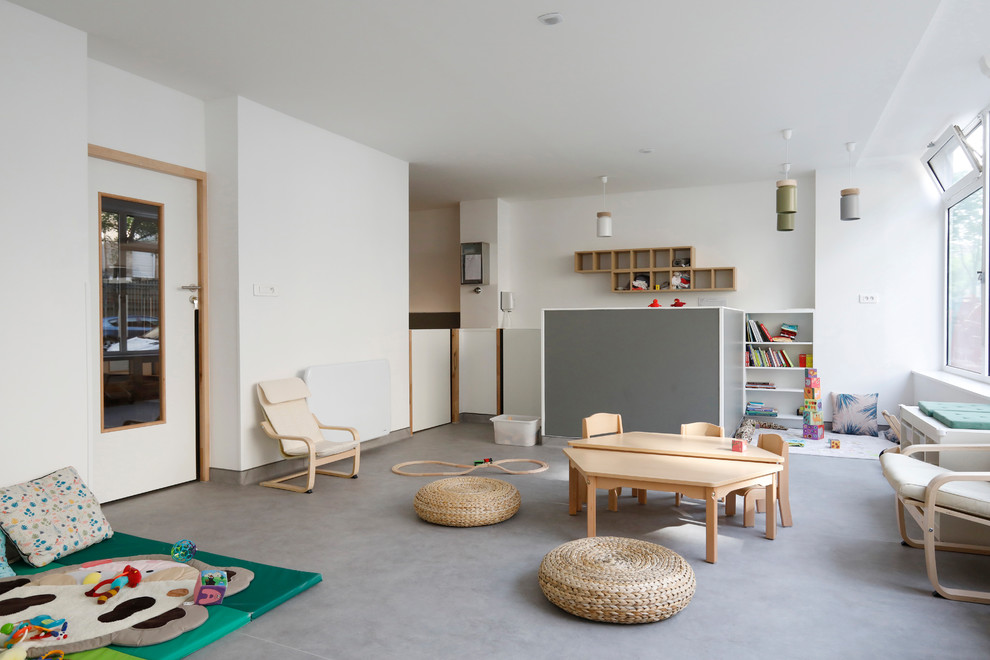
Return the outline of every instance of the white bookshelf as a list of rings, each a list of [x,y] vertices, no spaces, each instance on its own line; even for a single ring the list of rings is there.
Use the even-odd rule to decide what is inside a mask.
[[[785,310],[751,311],[746,313],[746,326],[752,320],[763,324],[772,336],[779,335],[782,322],[798,326],[797,337],[791,342],[752,341],[748,335],[744,336],[746,349],[751,354],[755,351],[785,351],[794,366],[745,366],[745,383],[757,381],[773,383],[773,388],[744,386],[745,402],[758,401],[777,409],[777,416],[757,415],[746,415],[746,417],[762,421],[772,421],[783,425],[801,427],[803,419],[797,412],[804,400],[804,367],[798,366],[800,354],[814,355],[814,309],[787,309]]]

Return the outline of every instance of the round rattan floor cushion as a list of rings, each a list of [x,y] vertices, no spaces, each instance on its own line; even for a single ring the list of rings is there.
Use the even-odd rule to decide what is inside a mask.
[[[660,545],[640,540],[616,537],[591,537],[568,542],[547,553],[540,566],[539,583],[545,595],[553,604],[574,615],[592,620],[616,623],[647,623],[669,618],[688,605],[695,592],[695,576],[692,568],[683,557]]]
[[[428,522],[446,526],[465,527],[481,526],[499,523],[513,516],[520,507],[521,497],[515,486],[506,482],[491,478],[462,476],[437,480],[421,488],[415,496],[414,507],[419,517]]]

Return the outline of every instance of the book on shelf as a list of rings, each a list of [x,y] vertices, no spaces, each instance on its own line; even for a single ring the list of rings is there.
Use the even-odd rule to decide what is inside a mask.
[[[763,338],[762,341],[770,342],[772,336],[767,329],[765,325],[761,322],[757,322],[759,328],[760,334]]]
[[[785,336],[781,335],[771,337],[771,342],[790,342],[794,341],[793,337]]]
[[[774,382],[758,381],[746,381],[746,388],[753,389],[770,389],[768,390],[776,389]]]
[[[781,323],[780,335],[787,337],[796,338],[798,329],[798,327],[796,324],[786,323]]]

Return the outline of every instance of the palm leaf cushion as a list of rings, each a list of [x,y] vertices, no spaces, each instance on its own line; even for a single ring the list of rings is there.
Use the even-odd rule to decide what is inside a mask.
[[[847,394],[832,392],[832,432],[841,434],[878,436],[878,415],[877,408],[878,394]]]

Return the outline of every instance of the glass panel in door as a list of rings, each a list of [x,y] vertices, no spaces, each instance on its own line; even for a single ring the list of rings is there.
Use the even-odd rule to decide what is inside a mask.
[[[157,423],[163,420],[163,391],[161,362],[163,333],[160,310],[161,289],[160,270],[161,204],[100,195],[101,274],[102,398],[103,431],[107,431],[135,425]]]

